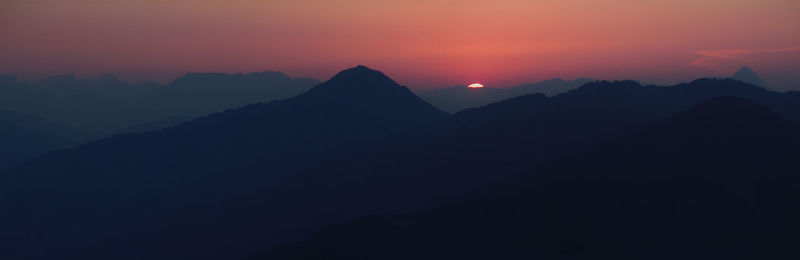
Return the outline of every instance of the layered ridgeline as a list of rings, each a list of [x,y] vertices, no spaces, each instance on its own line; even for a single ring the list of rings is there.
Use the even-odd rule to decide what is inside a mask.
[[[216,203],[235,196],[268,192],[270,186],[280,186],[288,178],[292,178],[291,170],[299,168],[316,158],[332,154],[331,150],[346,143],[383,135],[442,118],[448,115],[426,103],[381,73],[361,66],[341,72],[328,81],[294,98],[250,105],[216,114],[160,131],[121,135],[89,143],[76,148],[53,153],[0,176],[0,205],[4,209],[0,215],[3,240],[10,239],[17,242],[0,245],[1,258],[35,258],[88,257],[135,258],[203,256],[205,247],[210,250],[219,249],[216,243],[231,240],[224,248],[235,248],[237,234],[264,230],[260,225],[280,228],[280,223],[271,222],[269,208],[253,208],[253,215],[224,214],[228,205]],[[267,196],[260,199],[284,202],[287,198]],[[304,206],[291,203],[291,196],[283,207],[293,208]],[[297,220],[313,221],[298,213]],[[292,232],[282,232],[281,236],[288,236]]]
[[[339,223],[370,215],[393,214],[456,198],[470,191],[504,181],[515,174],[560,155],[571,154],[624,135],[714,96],[738,96],[748,98],[798,122],[800,117],[799,97],[770,91],[733,80],[701,80],[670,87],[642,86],[630,81],[591,83],[573,91],[553,97],[537,94],[518,97],[449,116],[426,103],[379,72],[359,67],[345,71],[302,95],[282,101],[252,105],[203,118],[161,131],[118,136],[43,157],[1,177],[0,186],[0,205],[7,209],[0,213],[3,257],[53,258],[82,257],[169,259],[180,258],[234,258],[258,254],[284,242],[301,239],[328,224]]]
[[[114,75],[104,74],[96,78],[76,79],[73,75],[51,77],[32,83],[20,82],[13,76],[0,76],[0,121],[8,127],[14,127],[14,131],[0,131],[0,139],[9,141],[0,143],[0,149],[8,152],[0,157],[0,172],[14,165],[24,162],[44,153],[76,145],[86,141],[116,134],[162,129],[201,116],[253,103],[291,97],[308,90],[318,82],[312,79],[293,79],[276,71],[246,74],[190,73],[165,86],[149,83],[133,85],[118,79]]]
[[[31,83],[18,81],[14,76],[0,76],[0,110],[11,111],[30,115],[78,130],[82,130],[83,136],[71,133],[74,138],[81,139],[102,136],[127,128],[177,117],[192,118],[248,104],[291,97],[304,92],[320,82],[312,79],[293,79],[279,72],[263,72],[244,74],[201,73],[190,73],[166,85],[160,85],[153,83],[129,84],[110,74],[104,74],[94,78],[77,79],[72,75],[54,76]]]
[[[553,96],[570,91],[595,80],[583,78],[567,81],[560,78],[551,79],[535,83],[525,84],[506,89],[486,87],[480,88],[469,88],[466,86],[457,86],[425,92],[420,94],[423,99],[443,110],[450,112],[457,112],[469,108],[475,108],[506,99],[523,95],[539,93],[549,96]]]
[[[447,112],[457,112],[469,108],[475,108],[506,99],[523,95],[539,93],[549,96],[553,96],[571,91],[596,80],[585,78],[578,78],[574,80],[564,80],[560,78],[555,78],[535,83],[525,84],[509,88],[493,88],[489,87],[479,88],[469,88],[465,86],[457,86],[429,91],[420,94],[421,97],[435,106]],[[767,87],[761,77],[749,67],[743,66],[734,74],[730,78],[761,87]]]
[[[8,116],[9,121],[0,121],[0,173],[12,167],[17,163],[24,161],[54,150],[68,147],[71,143],[65,138],[58,136],[36,129],[21,127],[15,119],[24,118],[24,116],[17,116],[11,115],[12,113],[0,111],[1,115]]]
[[[308,240],[288,245],[265,255],[259,259],[684,259],[753,259],[758,258],[797,259],[796,243],[800,237],[800,207],[796,203],[800,197],[800,164],[795,163],[800,151],[800,128],[760,105],[738,98],[714,98],[693,108],[652,124],[640,131],[580,155],[553,161],[519,175],[509,182],[479,191],[449,204],[415,213],[382,218],[371,218],[327,228]]]

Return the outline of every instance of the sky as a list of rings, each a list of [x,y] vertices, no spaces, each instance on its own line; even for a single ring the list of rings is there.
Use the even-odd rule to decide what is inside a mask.
[[[109,72],[131,82],[152,81],[166,83],[188,72],[254,72],[272,70],[284,72],[294,77],[312,77],[324,80],[343,69],[362,64],[382,71],[400,83],[418,91],[479,82],[491,87],[505,87],[557,77],[565,78],[630,79],[659,84],[668,84],[708,76],[729,76],[743,65],[750,66],[762,76],[770,87],[779,90],[800,89],[800,0],[496,0],[487,1],[419,0],[388,1],[384,0],[134,0],[0,0],[0,74],[15,74],[23,80],[33,80],[50,75],[73,73],[82,78]]]

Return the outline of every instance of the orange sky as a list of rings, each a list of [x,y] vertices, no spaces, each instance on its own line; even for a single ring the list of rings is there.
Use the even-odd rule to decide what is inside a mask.
[[[293,75],[326,79],[340,70],[360,63],[384,71],[401,83],[417,90],[476,82],[498,87],[556,77],[573,78],[581,76],[605,79],[634,79],[657,83],[684,81],[703,76],[720,76],[730,74],[742,65],[750,65],[777,89],[800,89],[800,0],[617,0],[599,1],[577,0],[505,0],[483,1],[421,0],[388,1],[376,0],[208,0],[136,1],[102,0],[2,0],[0,4],[0,74],[17,74],[24,79],[34,79],[51,74],[75,73],[79,76],[91,76],[108,71],[130,81],[154,80],[166,82],[187,72],[245,72],[276,70]]]

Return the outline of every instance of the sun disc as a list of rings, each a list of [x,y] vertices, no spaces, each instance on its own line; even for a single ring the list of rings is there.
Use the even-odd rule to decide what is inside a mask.
[[[485,86],[479,83],[474,83],[469,85],[466,87],[471,88],[482,88]]]

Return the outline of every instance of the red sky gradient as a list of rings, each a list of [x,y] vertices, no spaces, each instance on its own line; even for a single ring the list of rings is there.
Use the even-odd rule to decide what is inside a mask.
[[[431,0],[382,1],[378,0],[214,0],[130,1],[108,0],[0,0],[0,74],[18,74],[22,79],[34,80],[46,75],[72,73],[85,77],[108,71],[133,82],[148,80],[167,82],[187,72],[248,72],[273,70],[325,80],[341,69],[361,64],[383,71],[401,83],[417,91],[479,81],[491,87],[503,87],[555,77],[573,78],[582,76],[603,79],[633,79],[656,83],[671,83],[706,76],[730,75],[741,65],[750,65],[775,89],[800,89],[800,0],[616,0],[600,1],[578,0],[513,0],[473,1]]]

